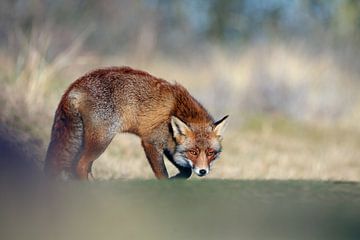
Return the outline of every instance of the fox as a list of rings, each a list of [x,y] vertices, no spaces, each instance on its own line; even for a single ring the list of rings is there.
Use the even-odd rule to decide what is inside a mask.
[[[164,161],[164,156],[180,171],[171,178],[177,178],[188,179],[194,173],[201,177],[207,175],[222,151],[222,145],[223,133],[227,122],[228,114],[216,122],[207,111],[184,87],[177,83],[171,83],[165,80],[153,76],[147,72],[124,66],[122,67],[111,67],[94,70],[84,75],[73,82],[64,93],[56,110],[51,132],[51,137],[46,155],[44,169],[46,176],[57,178],[88,180],[92,175],[92,164],[103,153],[117,133],[130,133],[139,136],[147,159],[156,178],[161,179],[170,179]]]

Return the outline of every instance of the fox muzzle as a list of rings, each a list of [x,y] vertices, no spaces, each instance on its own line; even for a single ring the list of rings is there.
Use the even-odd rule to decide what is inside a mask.
[[[194,167],[193,170],[198,176],[202,177],[208,174],[209,172],[209,168],[200,168]]]

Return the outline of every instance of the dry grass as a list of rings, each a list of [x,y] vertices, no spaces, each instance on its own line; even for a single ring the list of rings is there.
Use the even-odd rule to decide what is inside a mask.
[[[232,134],[228,137],[232,140],[226,145],[230,148],[224,152],[224,162],[229,162],[219,169],[219,177],[245,178],[252,179],[262,178],[271,179],[319,179],[326,180],[330,179],[347,180],[359,180],[360,154],[358,150],[360,145],[360,135],[355,133],[350,133],[344,130],[310,126],[297,123],[289,122],[287,120],[274,118],[274,119],[261,120],[259,124],[259,129],[246,128],[241,131],[241,137],[237,134]],[[232,160],[231,156],[238,156],[236,159]],[[230,170],[238,168],[237,172]],[[250,121],[258,121],[254,119]]]
[[[224,151],[208,178],[234,179],[300,179],[345,180],[359,181],[360,160],[360,133],[326,127],[319,127],[293,122],[279,117],[252,118],[245,121],[239,129],[234,128],[227,132],[224,141]],[[94,174],[96,179],[129,178],[152,178],[153,175],[143,153],[138,138],[130,135],[119,135],[112,143],[104,154],[94,164]],[[172,174],[176,172],[172,164],[167,164]]]
[[[283,44],[256,46],[234,53],[227,53],[223,49],[211,48],[204,56],[189,56],[188,61],[177,61],[156,54],[151,60],[138,62],[131,54],[117,54],[122,57],[106,56],[93,56],[81,50],[82,36],[77,39],[65,50],[52,58],[46,57],[52,43],[51,32],[34,32],[29,39],[18,33],[14,34],[12,41],[17,43],[18,49],[0,49],[0,87],[2,88],[0,116],[1,122],[42,140],[42,157],[48,142],[53,114],[62,93],[71,82],[88,70],[102,66],[117,65],[127,65],[146,70],[157,76],[182,83],[218,118],[225,114],[231,114],[230,125],[225,137],[222,159],[216,165],[210,177],[215,178],[240,178],[329,179],[360,180],[360,138],[359,129],[360,111],[359,86],[357,80],[359,76],[357,71],[345,70],[338,64],[336,56],[329,51],[324,51],[320,54],[312,54],[306,47],[297,45],[291,46]],[[140,146],[139,139],[133,136],[121,135],[114,140],[107,151],[94,164],[94,175],[99,179],[122,178],[152,178],[153,176]],[[259,116],[254,119],[247,116]]]

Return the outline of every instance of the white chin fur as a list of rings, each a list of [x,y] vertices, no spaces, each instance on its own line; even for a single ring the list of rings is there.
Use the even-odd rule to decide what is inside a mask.
[[[174,157],[174,161],[178,164],[183,167],[188,167],[192,168],[193,167],[193,163],[189,160],[185,158],[181,155],[179,154],[175,154]]]

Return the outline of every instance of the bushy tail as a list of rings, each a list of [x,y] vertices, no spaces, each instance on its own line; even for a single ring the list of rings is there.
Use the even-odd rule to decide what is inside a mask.
[[[46,175],[53,177],[61,176],[66,178],[70,177],[74,177],[74,169],[76,164],[79,159],[83,144],[83,137],[84,133],[83,122],[79,111],[71,99],[64,98],[60,103],[55,115],[54,122],[52,127],[51,140],[47,152],[44,170]]]

